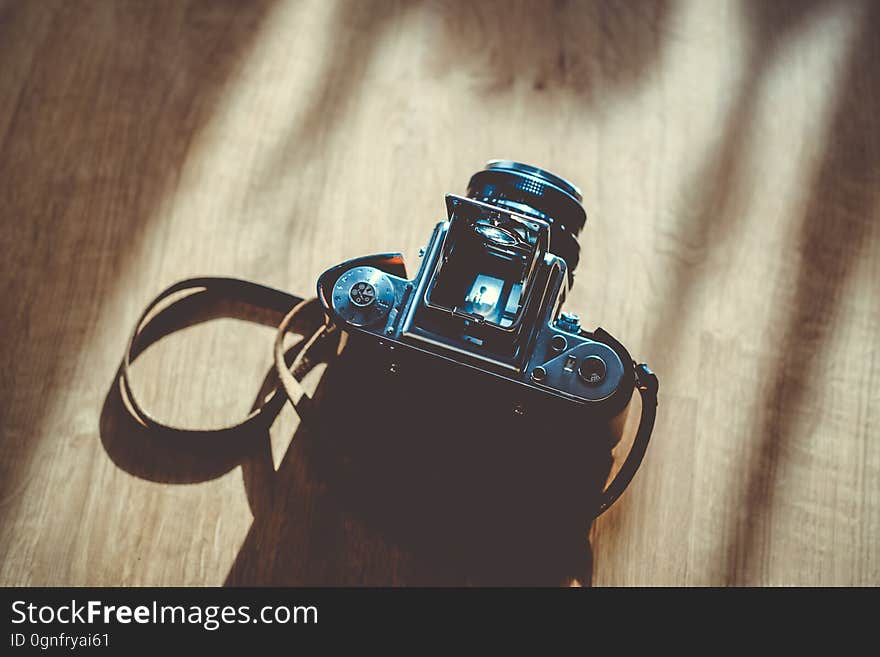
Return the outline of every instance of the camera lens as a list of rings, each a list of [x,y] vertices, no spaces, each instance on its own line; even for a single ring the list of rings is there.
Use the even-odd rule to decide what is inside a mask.
[[[468,185],[467,196],[473,199],[499,206],[515,212],[547,221],[551,225],[550,252],[566,260],[571,278],[578,262],[580,248],[576,238],[586,223],[586,214],[581,204],[582,194],[574,184],[552,173],[533,166],[506,160],[494,160],[487,163],[486,168],[472,176]]]

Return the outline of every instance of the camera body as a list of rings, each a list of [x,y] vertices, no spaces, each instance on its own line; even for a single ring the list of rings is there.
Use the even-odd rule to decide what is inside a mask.
[[[546,418],[547,426],[562,425],[566,434],[572,431],[557,419],[573,414],[581,425],[619,415],[629,404],[635,385],[634,365],[624,346],[602,329],[585,332],[576,315],[562,311],[578,256],[576,235],[587,219],[573,184],[540,169],[513,162],[494,161],[470,180],[468,196],[446,195],[447,220],[437,224],[424,250],[417,276],[408,280],[401,254],[384,254],[352,259],[325,272],[318,280],[318,293],[329,323],[342,329],[353,343],[374,354],[378,366],[393,374],[414,377],[412,388],[419,389],[427,371],[457,386],[479,381],[480,396],[495,395],[509,402],[504,412],[518,416],[536,413]]]
[[[587,220],[576,186],[542,169],[510,161],[493,161],[471,178],[466,196],[446,195],[447,219],[435,225],[414,278],[407,277],[402,255],[395,253],[359,257],[331,268],[319,277],[317,288],[328,326],[341,330],[347,341],[341,355],[322,377],[323,425],[335,439],[315,445],[314,454],[351,508],[404,541],[495,582],[546,582],[575,573],[583,582],[589,561],[588,531],[594,517],[608,508],[627,486],[640,463],[652,429],[656,402],[656,377],[643,365],[636,366],[624,346],[603,329],[584,331],[577,316],[562,310],[579,256],[577,236]],[[614,460],[611,452],[622,436],[637,387],[642,397],[640,424],[626,458],[607,487]]]

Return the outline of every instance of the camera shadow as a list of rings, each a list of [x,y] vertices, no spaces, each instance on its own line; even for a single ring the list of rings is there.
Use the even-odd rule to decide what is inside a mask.
[[[327,366],[315,390],[310,423],[300,423],[277,470],[273,463],[270,430],[287,397],[279,392],[274,368],[267,373],[251,408],[263,410],[250,421],[224,429],[205,432],[138,422],[116,375],[103,405],[100,422],[101,441],[108,455],[123,471],[153,482],[183,484],[211,480],[240,465],[254,521],[226,578],[226,585],[283,586],[371,586],[556,585],[592,582],[592,553],[588,542],[589,520],[610,467],[610,452],[603,449],[572,455],[542,444],[557,425],[543,415],[517,419],[507,406],[503,418],[489,391],[477,396],[464,383],[435,378],[432,386],[412,392],[412,379],[370,375],[372,364],[347,353]],[[154,315],[142,331],[131,356],[133,361],[154,342],[180,329],[223,316],[269,325],[278,324],[277,313],[226,300],[206,290],[181,299]],[[285,353],[289,365],[297,354],[302,341]],[[314,327],[297,324],[291,328],[302,335]]]

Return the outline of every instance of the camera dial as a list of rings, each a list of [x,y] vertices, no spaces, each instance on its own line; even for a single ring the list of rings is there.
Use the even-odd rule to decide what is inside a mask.
[[[360,281],[351,286],[350,295],[352,301],[356,306],[363,307],[368,306],[375,301],[375,288],[369,283],[365,281]]]
[[[332,304],[335,311],[347,321],[356,326],[370,326],[386,318],[395,301],[393,286],[387,275],[375,267],[363,266],[350,269],[337,280],[332,293]]]

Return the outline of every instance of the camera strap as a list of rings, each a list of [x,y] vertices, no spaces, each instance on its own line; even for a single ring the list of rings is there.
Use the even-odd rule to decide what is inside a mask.
[[[601,515],[614,503],[625,490],[635,475],[642,461],[652,434],[656,417],[659,383],[657,377],[644,363],[635,365],[636,386],[640,393],[641,399],[641,415],[638,429],[629,452],[624,462],[612,481],[603,492],[596,516]]]
[[[125,411],[140,425],[149,429],[183,438],[194,435],[213,436],[236,433],[252,425],[265,428],[271,425],[285,401],[289,401],[303,422],[313,422],[312,400],[302,384],[303,378],[318,364],[331,362],[344,348],[345,342],[340,331],[324,322],[323,310],[316,298],[304,300],[295,295],[256,283],[235,278],[217,277],[201,277],[182,280],[165,289],[151,301],[140,316],[129,339],[117,379]],[[247,416],[226,426],[208,429],[183,428],[158,419],[137,400],[131,381],[131,365],[147,347],[174,331],[212,318],[232,316],[229,307],[236,304],[244,305],[264,315],[255,321],[277,326],[274,348],[274,376]],[[652,434],[656,413],[658,386],[657,378],[645,364],[635,365],[636,383],[642,401],[640,424],[630,450],[617,474],[603,492],[596,516],[607,510],[625,490],[640,466]],[[285,350],[284,341],[288,332],[303,336],[292,348]]]
[[[251,425],[269,426],[285,401],[288,397],[299,414],[307,415],[308,396],[299,382],[316,364],[330,360],[333,332],[324,327],[323,314],[317,299],[306,300],[286,292],[241,279],[220,277],[200,277],[180,281],[163,290],[148,305],[139,318],[129,339],[119,372],[118,381],[124,409],[140,425],[155,431],[184,438],[192,435],[207,436],[236,433]],[[294,361],[288,365],[285,353],[281,357],[284,372],[283,387],[277,375],[246,417],[224,426],[207,429],[182,427],[159,419],[138,400],[132,385],[131,366],[138,356],[151,345],[163,337],[180,329],[212,318],[234,316],[232,306],[243,305],[259,318],[253,321],[276,326],[283,317],[285,330],[305,336],[290,350],[296,353]]]

